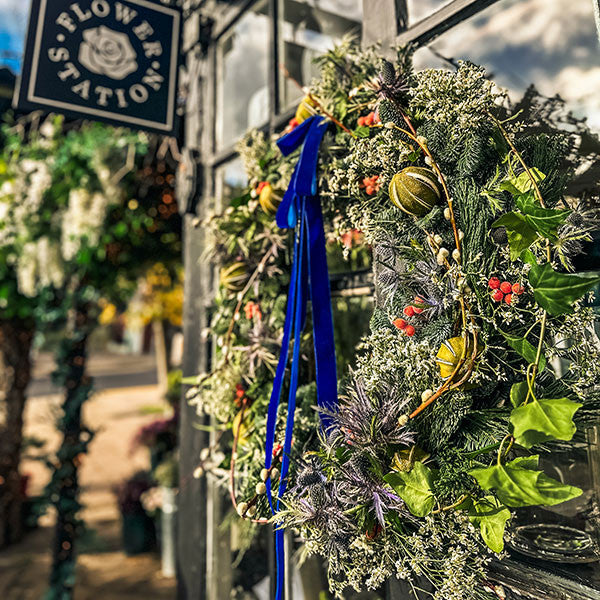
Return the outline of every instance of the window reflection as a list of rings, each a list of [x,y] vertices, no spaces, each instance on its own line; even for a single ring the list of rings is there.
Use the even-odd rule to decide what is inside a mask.
[[[434,13],[445,5],[449,4],[453,0],[408,0],[407,4],[408,14],[408,22],[409,26],[413,25]]]
[[[485,66],[493,79],[508,90],[513,100],[519,99],[530,84],[534,84],[541,93],[547,96],[559,94],[578,117],[587,116],[590,127],[600,131],[600,69],[599,50],[594,21],[592,2],[575,2],[568,0],[505,0],[494,5],[468,21],[447,32],[427,48],[420,49],[416,54],[417,68],[449,66],[430,50],[454,59],[467,59]]]
[[[248,181],[242,160],[238,157],[217,168],[215,180],[216,182],[216,189],[217,207],[218,211],[224,210],[231,202],[231,201],[245,193]]]
[[[270,111],[268,77],[270,65],[270,23],[266,2],[260,2],[250,9],[244,15],[218,43],[217,68],[217,146],[221,148],[231,145],[249,129],[260,125],[266,122]]]
[[[309,83],[313,77],[318,76],[318,71],[313,64],[313,58],[330,49],[346,34],[350,33],[360,37],[362,16],[362,0],[280,0],[280,12],[283,16],[280,26],[280,50],[283,63],[289,73],[289,78],[282,72],[281,77],[282,100],[281,109],[289,108],[302,94],[300,87]]]

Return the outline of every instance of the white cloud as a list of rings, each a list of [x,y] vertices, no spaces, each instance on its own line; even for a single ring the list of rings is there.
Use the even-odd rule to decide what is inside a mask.
[[[590,125],[600,130],[600,51],[594,22],[592,0],[503,0],[472,19],[441,36],[432,46],[443,55],[457,59],[468,59],[485,66],[496,82],[510,90],[512,97],[519,97],[531,82],[545,95],[559,94],[568,101],[570,107],[580,116],[588,116]],[[433,57],[428,51],[419,51],[418,56],[422,66],[432,65]]]

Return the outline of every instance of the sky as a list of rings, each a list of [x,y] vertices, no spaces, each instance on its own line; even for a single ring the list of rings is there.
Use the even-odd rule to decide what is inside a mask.
[[[20,68],[20,59],[16,58],[22,53],[28,17],[30,0],[0,0],[0,66],[7,66],[17,73]]]

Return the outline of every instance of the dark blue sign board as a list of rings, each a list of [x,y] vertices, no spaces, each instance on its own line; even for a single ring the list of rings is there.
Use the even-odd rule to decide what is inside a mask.
[[[21,79],[16,91],[14,104],[19,109],[28,111],[40,109],[51,112],[171,135],[176,131],[177,74],[178,70],[181,15],[179,10],[146,0],[33,0],[26,48]]]

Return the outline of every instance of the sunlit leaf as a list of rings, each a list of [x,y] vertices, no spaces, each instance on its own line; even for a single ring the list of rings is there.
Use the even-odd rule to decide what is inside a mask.
[[[600,277],[575,275],[556,272],[549,263],[545,264],[532,266],[529,275],[529,281],[534,291],[534,297],[537,303],[551,315],[556,316],[573,312],[573,304],[600,281]]]
[[[531,226],[524,215],[516,212],[510,212],[503,215],[491,225],[493,228],[504,227],[507,233],[510,249],[510,256],[512,261],[517,260],[523,251],[527,250],[539,237],[536,231]]]
[[[432,489],[434,475],[433,471],[426,466],[421,462],[416,462],[410,472],[396,472],[390,473],[383,478],[389,484],[405,503],[410,512],[414,515],[419,517],[423,517],[430,513],[434,506],[435,500]]]
[[[513,427],[513,434],[517,443],[527,448],[549,440],[557,440],[570,441],[576,431],[576,426],[573,420],[573,416],[582,405],[565,398],[557,399],[534,399],[527,404],[516,408],[511,413],[510,420]]]
[[[527,457],[522,457],[505,464],[495,464],[489,467],[473,469],[469,472],[484,490],[493,490],[501,502],[507,506],[512,507],[534,506],[538,505],[547,506],[552,506],[579,496],[583,493],[579,488],[564,484],[547,476],[541,471],[537,470],[539,459],[538,455]]]

